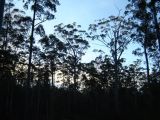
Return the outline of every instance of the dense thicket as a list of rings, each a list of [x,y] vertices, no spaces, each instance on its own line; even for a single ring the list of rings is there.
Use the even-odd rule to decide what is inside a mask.
[[[54,13],[59,2],[56,0],[23,0],[24,9],[20,10],[14,5],[12,0],[7,0],[5,4],[2,28],[0,32],[0,119],[5,120],[89,120],[115,120],[119,119],[128,120],[136,119],[149,120],[159,118],[160,109],[160,65],[159,38],[160,34],[159,7],[160,2],[152,0],[129,1],[124,14],[119,11],[118,16],[112,16],[98,20],[94,23],[90,24],[88,31],[82,29],[80,24],[73,23],[65,25],[63,23],[53,26],[52,34],[46,34],[43,25],[44,22],[54,19]],[[99,52],[99,56],[87,63],[82,63],[81,60],[89,46],[92,39],[105,47],[97,48],[93,52]],[[125,64],[126,58],[122,57],[124,52],[133,44],[140,46],[132,52],[141,58],[144,57],[144,61],[139,59],[129,64]],[[24,12],[28,10],[33,13],[32,17]],[[108,51],[101,51],[105,48]]]

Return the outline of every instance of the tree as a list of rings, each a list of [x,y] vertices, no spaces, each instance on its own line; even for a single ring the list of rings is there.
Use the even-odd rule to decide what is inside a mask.
[[[159,25],[158,16],[160,13],[159,11],[160,7],[159,8],[160,4],[160,1],[156,0],[150,0],[150,2],[148,4],[149,9],[150,7],[151,13],[153,16],[154,25],[156,32],[156,36],[158,40],[159,46],[159,53],[160,51],[160,30]]]
[[[5,0],[1,0],[0,3],[0,31],[1,31],[3,19],[3,15],[4,11]]]
[[[58,35],[57,37],[63,41],[65,45],[67,52],[67,54],[64,59],[65,61],[64,66],[65,64],[65,67],[71,76],[73,76],[73,80],[74,88],[77,89],[78,84],[77,80],[78,80],[79,73],[80,75],[81,64],[80,62],[82,57],[85,53],[85,51],[89,46],[88,41],[86,39],[86,32],[84,30],[80,30],[81,25],[76,25],[76,23],[72,23],[74,24],[70,24],[66,25],[60,24],[56,26],[55,27],[56,34]]]
[[[114,73],[114,64],[110,57],[107,55],[104,56],[104,58],[101,54],[100,56],[95,58],[96,59],[90,62],[91,63],[86,63],[83,69],[85,73],[84,76],[86,73],[86,78],[88,79],[84,80],[84,83],[86,88],[90,87],[88,88],[92,90],[97,88],[102,90],[109,91],[109,90],[112,86],[113,85]]]
[[[160,72],[160,55],[158,51],[155,51],[155,53],[154,51],[152,55],[151,53],[151,57],[153,61],[153,64],[154,68],[152,69],[154,69],[158,72]]]
[[[25,48],[25,44],[24,44],[26,39],[28,30],[29,29],[30,19],[31,21],[30,17],[26,16],[24,11],[23,11],[19,9],[15,8],[14,4],[10,0],[6,2],[4,10],[3,24],[2,25],[0,40],[0,64],[1,62],[0,69],[0,79],[1,84],[6,91],[5,95],[6,94],[7,95],[6,100],[7,101],[5,105],[6,109],[9,112],[7,113],[11,113],[13,104],[13,96],[14,88],[18,82],[18,75],[19,73],[18,66],[20,66],[20,59],[22,58],[21,53],[24,48]],[[23,72],[21,71],[20,71],[21,73]]]
[[[62,57],[64,57],[66,49],[65,50],[65,46],[63,42],[54,35],[52,34],[48,35],[50,36],[44,36],[40,41],[41,44],[43,48],[43,52],[40,54],[40,58],[42,58],[44,60],[45,64],[48,64],[50,73],[51,73],[51,83],[53,87],[55,84],[55,78],[56,70],[57,72],[60,68],[62,63]]]
[[[114,66],[115,82],[118,86],[119,81],[118,80],[118,75],[119,67],[118,69],[119,62],[121,59],[121,57],[125,49],[127,49],[127,45],[131,42],[133,36],[131,36],[132,24],[131,19],[127,20],[122,16],[111,16],[107,19],[105,19],[97,20],[99,21],[95,24],[91,24],[89,28],[91,31],[91,36],[93,40],[96,40],[100,42],[107,48],[109,48],[111,55],[112,58],[114,62]]]
[[[27,37],[28,31],[30,28],[31,23],[31,19],[30,17],[25,15],[25,12],[16,8],[15,8],[13,3],[9,2],[10,3],[6,3],[5,8],[4,20],[3,22],[1,38],[2,49],[5,50],[12,49],[13,51],[17,51],[17,48],[20,48],[25,46],[24,43]]]
[[[127,46],[131,41],[134,36],[135,35],[131,35],[133,26],[132,27],[132,23],[130,19],[126,20],[124,16],[123,16],[117,15],[119,16],[111,16],[107,19],[101,19],[95,24],[91,24],[89,28],[91,31],[91,36],[93,40],[96,40],[100,42],[107,48],[109,48],[111,55],[112,59],[114,62],[114,77],[115,95],[115,108],[118,116],[119,112],[118,90],[120,86],[120,78],[119,74],[120,68],[119,69],[121,58],[121,57],[125,49],[127,49]]]
[[[134,26],[136,29],[136,33],[135,31],[136,36],[135,39],[136,37],[135,42],[136,40],[139,44],[140,43],[144,50],[144,52],[146,64],[147,78],[148,83],[150,83],[150,75],[149,58],[149,50],[155,48],[156,44],[156,37],[152,20],[153,19],[151,14],[147,7],[148,3],[144,0],[140,0],[142,1],[135,1],[130,5],[128,5],[128,7],[130,10],[133,16],[132,19],[136,21],[134,21]],[[138,51],[140,51],[139,47],[137,50],[132,53],[139,55],[138,54],[140,55]]]
[[[32,23],[31,27],[31,31],[29,47],[29,52],[28,69],[28,73],[27,77],[28,76],[27,84],[28,88],[30,86],[31,76],[32,57],[33,48],[34,40],[34,32],[35,32],[41,36],[43,36],[45,32],[43,27],[42,24],[44,22],[48,20],[50,20],[54,19],[54,14],[50,12],[56,12],[56,6],[59,5],[59,1],[57,0],[48,0],[50,1],[46,0],[25,0],[24,8],[28,9],[28,8],[31,3],[31,9],[33,12]]]
[[[5,10],[4,15],[2,28],[1,32],[0,43],[0,47],[2,52],[0,53],[7,53],[8,56],[4,55],[8,58],[4,58],[7,62],[7,59],[10,59],[9,62],[11,59],[12,58],[16,58],[16,62],[12,62],[15,63],[10,66],[11,67],[12,65],[12,75],[13,73],[16,77],[17,72],[16,69],[20,64],[23,57],[22,56],[25,50],[25,44],[27,36],[28,31],[30,28],[29,26],[31,22],[31,18],[30,17],[25,15],[25,12],[16,8],[15,8],[14,4],[10,1],[7,1],[5,5]],[[6,65],[6,63],[2,61],[1,64]],[[16,57],[12,57],[8,55],[13,55]],[[24,65],[24,62],[23,63]]]
[[[139,59],[138,59],[131,64],[127,66],[124,66],[122,69],[121,75],[122,81],[121,79],[122,88],[132,88],[136,89],[145,82],[145,73],[143,72],[144,68],[140,66],[142,61]]]

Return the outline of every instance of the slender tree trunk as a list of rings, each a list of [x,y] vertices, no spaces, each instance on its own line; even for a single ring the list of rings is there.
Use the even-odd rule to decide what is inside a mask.
[[[51,71],[52,82],[52,86],[55,86],[55,71]]]
[[[147,45],[148,37],[147,39],[148,29],[149,29],[148,26],[148,21],[146,17],[145,20],[145,24],[147,27],[145,29],[144,44],[143,42],[144,52],[146,62],[147,76],[147,82],[150,83],[150,79],[149,70],[149,62],[147,49]]]
[[[5,0],[0,0],[0,31],[1,31],[3,19],[4,10]]]
[[[4,39],[3,48],[5,50],[7,50],[8,44],[8,38],[9,26],[9,22],[7,22],[7,26]]]
[[[74,66],[74,72],[73,77],[74,85],[75,89],[77,85],[76,76],[76,68]]]
[[[51,72],[52,82],[52,86],[54,86],[54,74],[52,70]]]
[[[55,64],[54,65],[52,59],[50,65],[51,65],[50,69],[51,67],[51,81],[53,83],[51,83],[53,87],[55,84],[55,68],[54,70]]]
[[[146,40],[144,42],[144,51],[146,63],[147,75],[147,82],[150,83],[151,83],[150,75],[149,70],[150,72],[149,66],[149,62],[147,49]],[[148,95],[148,99],[146,100],[148,100],[147,105],[149,108],[147,109],[151,109],[153,105],[153,99],[152,101],[153,96],[151,91],[149,90],[147,91]],[[146,35],[147,35],[147,34],[146,33]],[[146,38],[145,37],[145,39],[146,39]]]
[[[160,73],[160,62],[158,61],[157,62],[158,70]]]
[[[9,24],[10,24],[10,18],[7,20],[7,26],[6,26],[7,27],[5,32],[5,35],[4,35],[3,50],[7,50],[7,47],[8,47],[8,32],[9,32]],[[1,23],[1,27],[2,27],[2,23],[3,23],[3,17],[2,17],[2,23]],[[2,2],[4,2],[5,0],[2,0]],[[10,8],[9,8],[9,13],[10,13]],[[3,8],[3,12],[4,12],[4,8]],[[5,3],[2,3],[5,4]],[[1,3],[0,3],[1,4]],[[0,6],[1,7],[1,6]],[[2,8],[1,8],[2,9]],[[2,14],[3,15],[3,14]],[[1,28],[0,29],[1,29]]]
[[[30,87],[31,76],[31,72],[32,60],[33,44],[34,40],[34,30],[35,22],[36,12],[36,8],[37,0],[35,0],[34,7],[33,15],[32,26],[30,40],[29,53],[29,57],[28,70],[28,76],[27,76],[28,78],[27,83],[27,87]]]
[[[115,51],[114,50],[115,54],[114,52],[114,57],[115,69],[115,78],[116,86],[118,86],[118,68],[117,55],[117,39],[116,37],[115,44],[115,49],[114,47]]]
[[[114,97],[115,105],[116,119],[119,115],[119,92],[118,94],[119,90],[119,86],[118,73],[118,67],[117,52],[117,48],[118,40],[117,42],[118,38],[117,36],[119,36],[115,34],[117,33],[114,33],[115,42],[114,45],[115,43],[114,48],[114,55],[113,53],[114,58],[115,70],[115,88],[114,93],[115,91],[114,95],[115,93]]]
[[[153,2],[152,5],[152,9],[154,20],[154,21],[156,32],[157,37],[159,45],[159,53],[160,51],[160,32],[159,28],[160,30],[159,25],[157,18],[157,12],[155,4],[155,0],[151,1]]]
[[[149,68],[149,63],[147,50],[146,41],[145,39],[144,46],[144,53],[146,62],[147,74],[147,82],[150,83],[150,79]]]
[[[77,89],[77,76],[76,78],[77,74],[76,68],[77,66],[77,61],[75,56],[74,58],[74,62],[73,65],[74,63],[73,69],[74,71],[73,76],[74,88],[75,89]]]
[[[24,118],[25,116],[24,120],[26,120],[30,118],[29,114],[30,110],[29,112],[30,107],[29,109],[30,103],[30,99],[29,92],[31,77],[31,71],[32,61],[31,63],[32,57],[33,48],[34,36],[34,30],[35,22],[36,14],[36,10],[37,0],[35,0],[34,5],[33,16],[32,20],[33,18],[32,23],[31,34],[30,39],[29,54],[28,68],[27,79],[26,90],[26,94],[25,98],[26,96],[25,101],[25,113]]]

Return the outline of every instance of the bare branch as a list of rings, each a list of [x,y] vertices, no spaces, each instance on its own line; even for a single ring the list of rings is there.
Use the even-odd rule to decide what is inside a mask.
[[[46,19],[45,19],[40,22],[34,25],[34,27],[35,27],[40,24],[48,20]]]

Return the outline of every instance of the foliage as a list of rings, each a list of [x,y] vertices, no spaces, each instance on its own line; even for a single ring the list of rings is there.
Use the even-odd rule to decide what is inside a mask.
[[[52,34],[47,35],[43,26],[43,22],[53,19],[56,11],[56,7],[60,3],[56,0],[24,0],[24,10],[17,9],[11,0],[8,0],[5,5],[3,23],[0,38],[0,119],[5,120],[83,120],[97,120],[101,119],[118,120],[116,119],[134,120],[138,118],[144,120],[156,119],[159,114],[160,102],[160,61],[157,41],[159,33],[156,22],[159,24],[159,19],[155,19],[159,16],[159,1],[147,1],[143,0],[139,1],[134,0],[130,0],[124,15],[111,16],[107,18],[101,19],[90,25],[88,31],[82,30],[81,26],[75,23],[63,25],[63,23],[53,26]],[[82,63],[81,59],[90,45],[90,39],[94,40],[103,44],[109,50],[109,54],[105,51],[97,48],[93,51],[101,53],[95,59],[87,63]],[[146,69],[142,64],[143,60],[138,59],[132,63],[126,65],[125,60],[122,56],[129,44],[132,45],[136,43],[141,46],[132,52],[138,56],[145,55],[145,59]],[[33,14],[32,18],[23,11],[30,9]]]

